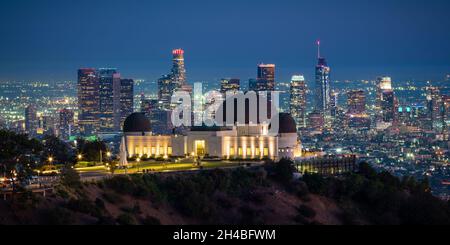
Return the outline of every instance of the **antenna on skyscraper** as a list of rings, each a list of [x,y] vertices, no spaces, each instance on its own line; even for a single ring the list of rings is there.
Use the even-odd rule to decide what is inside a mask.
[[[317,40],[317,49],[318,59],[322,58],[321,57],[320,50],[321,41],[319,40]]]

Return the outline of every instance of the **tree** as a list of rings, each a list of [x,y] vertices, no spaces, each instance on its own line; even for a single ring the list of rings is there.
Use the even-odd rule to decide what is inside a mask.
[[[81,139],[77,140],[77,149],[78,153],[82,154],[84,160],[93,162],[95,161],[99,162],[100,160],[100,151],[102,154],[102,158],[106,160],[106,155],[108,151],[107,145],[102,141],[97,140],[95,141],[85,141],[84,139]]]
[[[41,143],[34,139],[29,139],[27,135],[16,134],[16,133],[4,130],[0,130],[0,169],[2,177],[4,176],[9,179],[13,178],[18,181],[13,181],[13,190],[15,191],[16,184],[21,184],[33,174],[33,170],[39,163],[39,156],[41,153],[43,147]]]
[[[65,186],[72,188],[77,188],[81,187],[81,179],[78,173],[74,170],[72,165],[66,165],[61,171],[61,177],[60,175],[61,184],[63,184]]]
[[[275,174],[275,178],[279,181],[284,184],[286,184],[290,183],[293,179],[293,174],[295,171],[294,163],[291,160],[287,159],[282,159],[281,161],[275,164],[274,170]]]
[[[54,136],[46,136],[43,141],[44,149],[43,153],[41,158],[43,162],[47,162],[49,157],[52,157],[55,164],[75,164],[76,160],[76,155],[74,151],[70,145],[62,141],[58,138]]]

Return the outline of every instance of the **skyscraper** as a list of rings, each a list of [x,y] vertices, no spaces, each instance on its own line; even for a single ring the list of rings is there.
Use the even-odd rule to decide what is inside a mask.
[[[353,115],[360,114],[364,114],[366,111],[366,99],[365,92],[362,90],[355,90],[348,92],[348,98],[347,102],[348,108],[348,114],[355,114]]]
[[[303,75],[293,75],[290,86],[290,111],[292,116],[296,122],[298,128],[306,128],[306,93],[307,89],[305,79]]]
[[[36,136],[38,125],[39,124],[37,116],[37,111],[35,106],[33,105],[29,105],[29,106],[25,108],[25,130],[27,134],[31,137],[32,137]]]
[[[175,89],[181,89],[187,83],[186,74],[185,64],[184,55],[184,50],[182,49],[176,49],[172,51],[173,57],[173,63],[172,74],[171,72],[173,82],[175,85]]]
[[[370,118],[366,112],[366,96],[364,90],[354,90],[347,93],[348,98],[347,99],[347,124],[349,128],[368,129],[370,128],[371,122]]]
[[[221,79],[221,87],[220,92],[223,94],[225,94],[230,91],[233,92],[238,92],[240,89],[240,79]]]
[[[73,135],[74,131],[74,111],[67,109],[62,109],[59,113],[59,124],[60,138],[67,140]]]
[[[171,100],[172,96],[176,89],[176,85],[174,84],[171,76],[170,75],[166,75],[158,79],[158,98],[159,100],[162,104],[163,109],[168,110],[172,109],[171,108]]]
[[[78,97],[79,119],[79,129],[81,134],[86,136],[91,135],[97,132],[98,128],[99,101],[100,93],[99,81],[96,70],[91,68],[87,68],[83,69],[78,69]]]
[[[121,118],[120,125],[122,129],[123,125],[123,124],[126,118],[133,113],[134,101],[134,80],[132,79],[121,79],[120,86],[120,114]]]
[[[391,124],[394,122],[396,110],[396,100],[395,95],[392,84],[392,79],[389,77],[378,77],[377,80],[377,86],[376,103],[375,101],[376,109],[376,119],[377,123],[385,124],[386,123]]]
[[[276,66],[273,64],[260,64],[259,66],[258,64],[257,77],[256,86],[255,91],[274,91],[275,89],[275,70]]]
[[[444,114],[444,106],[445,104],[441,95],[439,88],[435,87],[428,87],[427,90],[427,102],[428,114],[428,118],[430,121],[429,125],[431,130],[432,129],[438,131],[439,131],[443,130],[444,122],[445,121]]]
[[[318,41],[318,63],[315,69],[315,78],[316,82],[315,87],[316,109],[319,112],[325,115],[329,114],[330,104],[331,100],[330,95],[331,97],[330,79],[329,74],[330,76],[330,69],[325,58],[321,57],[320,50],[320,41]]]
[[[112,132],[120,130],[120,120],[121,116],[120,109],[120,95],[121,95],[120,91],[121,79],[120,75],[117,71],[117,69],[111,68],[103,68],[98,70],[99,82],[99,121],[100,125],[99,128],[100,132]]]

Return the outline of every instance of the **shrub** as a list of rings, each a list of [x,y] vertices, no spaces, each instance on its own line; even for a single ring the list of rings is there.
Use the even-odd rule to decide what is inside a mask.
[[[122,213],[124,214],[119,215],[116,220],[119,225],[127,226],[128,225],[136,225],[137,223],[135,218],[131,215],[127,213]]]

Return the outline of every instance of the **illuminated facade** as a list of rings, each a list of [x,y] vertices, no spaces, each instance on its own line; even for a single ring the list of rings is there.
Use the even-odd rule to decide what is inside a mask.
[[[376,110],[377,112],[376,120],[378,124],[387,124],[391,125],[394,121],[395,117],[396,103],[395,95],[392,84],[392,79],[389,77],[379,77],[377,80]]]
[[[39,121],[38,123],[37,112],[36,107],[33,105],[29,105],[25,110],[25,130],[27,134],[31,137],[33,137],[36,135],[38,127]]]
[[[126,118],[133,113],[134,103],[134,80],[132,79],[121,79],[120,86],[120,127],[123,128],[123,125]]]
[[[274,91],[275,89],[275,70],[276,66],[273,64],[260,64],[258,66],[256,83],[254,86],[253,91]]]
[[[150,127],[150,123],[142,113],[134,113],[126,121],[124,127],[124,132],[127,154],[129,157],[136,156],[140,157],[144,156],[151,157],[206,157],[226,160],[231,159],[271,159],[276,160],[284,157],[293,159],[301,154],[301,147],[298,139],[294,120],[289,114],[280,114],[280,130],[278,136],[270,136],[267,125],[223,127],[193,127],[183,135],[155,135]]]
[[[329,114],[331,100],[330,75],[330,67],[328,67],[327,63],[325,58],[319,57],[318,64],[315,70],[315,78],[316,82],[315,86],[316,110],[317,111],[325,115]]]
[[[298,128],[306,128],[306,95],[307,89],[305,80],[303,75],[297,75],[292,77],[290,88],[290,111],[292,116],[295,120]]]
[[[119,74],[116,69],[105,68],[105,69],[98,69],[99,83],[99,124],[100,122],[99,128],[100,132],[114,132],[120,130],[120,115],[121,117],[120,108],[120,101],[121,79]]]
[[[99,85],[97,73],[96,69],[88,68],[78,70],[78,97],[79,119],[79,130],[82,135],[91,135],[98,131],[98,127],[99,105]]]

